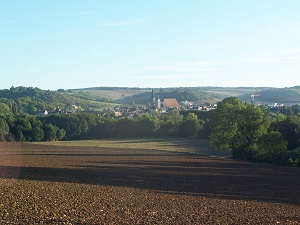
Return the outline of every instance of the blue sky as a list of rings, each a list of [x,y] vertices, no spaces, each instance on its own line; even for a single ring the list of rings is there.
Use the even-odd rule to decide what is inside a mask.
[[[61,88],[65,89],[104,86],[145,87],[219,86],[235,87],[246,86],[292,87],[300,84],[300,0],[294,0],[180,0],[121,0],[117,1],[85,0],[0,0],[0,89],[16,86],[27,86],[53,90]]]

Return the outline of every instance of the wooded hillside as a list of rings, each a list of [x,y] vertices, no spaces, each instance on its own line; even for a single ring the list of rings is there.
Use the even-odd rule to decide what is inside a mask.
[[[73,104],[83,109],[100,109],[105,107],[109,107],[108,101],[105,101],[105,99],[100,99],[94,96],[83,93],[79,93],[67,92],[63,90],[54,91],[46,90],[42,90],[38,88],[26,87],[12,87],[9,89],[0,90],[0,103],[2,103],[3,108],[7,108],[7,107],[13,111],[13,113],[26,113],[31,114],[37,112],[35,111],[52,110],[58,107],[65,110],[71,109]]]

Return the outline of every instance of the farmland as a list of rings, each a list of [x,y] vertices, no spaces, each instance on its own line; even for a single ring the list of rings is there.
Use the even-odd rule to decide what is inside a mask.
[[[0,204],[0,224],[7,224],[299,224],[300,218],[300,181],[299,176],[300,168],[286,167],[237,161],[227,158],[225,153],[219,153],[209,148],[205,140],[183,139],[148,139],[142,140],[121,139],[117,140],[85,141],[38,143],[0,143]]]
[[[152,91],[148,89],[124,89],[121,88],[116,90],[114,89],[100,89],[94,88],[96,89],[89,88],[91,89],[76,89],[73,91],[79,91],[89,93],[92,95],[101,96],[106,96],[113,99],[119,99],[130,96],[135,95],[146,93]]]

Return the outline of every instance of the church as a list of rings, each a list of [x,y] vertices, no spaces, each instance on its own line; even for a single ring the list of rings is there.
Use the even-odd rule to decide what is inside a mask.
[[[156,111],[161,111],[165,112],[169,110],[170,109],[178,109],[180,108],[180,104],[178,102],[175,98],[165,98],[162,102],[159,97],[155,98],[154,91],[152,88],[152,102],[150,108],[151,113],[158,112]]]
[[[152,88],[152,102],[151,106],[150,110],[151,108],[151,113],[153,113],[159,111],[161,107],[161,102],[159,98],[160,97],[155,98],[154,91]]]

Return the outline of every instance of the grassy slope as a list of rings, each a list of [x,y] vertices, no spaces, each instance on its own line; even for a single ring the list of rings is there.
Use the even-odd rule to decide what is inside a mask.
[[[235,96],[244,95],[249,95],[251,93],[256,92],[262,89],[256,88],[211,88],[206,91],[212,92],[218,94],[220,94],[224,99],[224,97]]]
[[[99,96],[105,96],[111,98],[115,100],[121,99],[124,97],[126,97],[143,93],[148,92],[149,92],[149,89],[125,89],[127,88],[121,89],[123,88],[117,89],[100,89],[94,88],[96,89],[90,88],[86,88],[81,89],[75,89],[71,91],[78,91],[88,93],[92,95]]]
[[[254,98],[256,102],[269,103],[276,103],[274,102],[281,103],[291,103],[295,104],[296,103],[300,104],[300,89],[294,88],[280,88],[282,89],[271,88],[273,89],[263,90],[256,92],[260,95]],[[249,94],[245,94],[238,97],[245,101],[250,101],[250,96]]]

